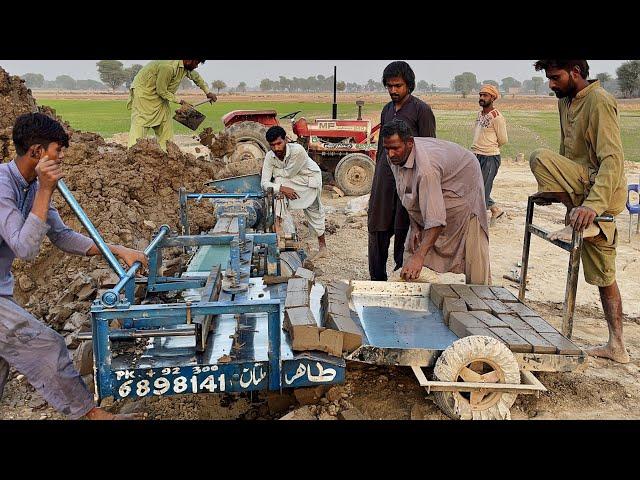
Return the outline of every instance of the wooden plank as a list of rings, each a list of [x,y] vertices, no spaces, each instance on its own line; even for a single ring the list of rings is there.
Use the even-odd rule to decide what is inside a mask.
[[[513,312],[517,313],[519,316],[523,317],[528,316],[537,317],[540,315],[525,305],[519,302],[517,303],[511,303],[509,306]]]
[[[462,299],[455,298],[449,297],[445,297],[443,303],[442,311],[445,325],[449,325],[449,317],[452,312],[466,312],[467,310],[466,302]]]
[[[468,285],[456,284],[451,284],[451,288],[464,300],[470,310],[478,310],[490,312],[490,309],[483,300],[480,299],[471,289]]]
[[[451,312],[449,319],[449,329],[459,337],[461,338],[470,335],[467,331],[470,328],[484,328],[485,326],[482,322],[468,312]]]
[[[509,308],[509,304],[506,304],[498,300],[485,300],[486,305],[490,308],[491,313],[494,315],[509,314],[513,311]]]
[[[543,319],[540,317],[529,317],[525,316],[520,318],[538,333],[559,333],[556,329]]]
[[[506,325],[506,326],[515,330],[522,330],[532,328],[519,317],[515,315],[499,315],[499,319],[503,321]]]
[[[432,284],[430,291],[430,298],[431,300],[437,308],[442,309],[443,303],[445,298],[460,298],[453,290],[449,285],[439,284]]]
[[[471,286],[471,290],[481,299],[486,300],[497,300],[496,296],[493,293],[490,286],[484,285],[479,285],[475,286]]]
[[[484,327],[483,328],[479,328],[471,327],[473,328],[468,328],[467,331],[468,335],[479,335],[488,336],[494,338],[499,341],[505,344],[504,340],[494,333],[488,328]]]
[[[581,352],[580,348],[578,347],[569,340],[559,333],[539,333],[543,338],[557,347],[557,353],[563,355],[579,355]]]
[[[532,352],[533,348],[531,344],[525,340],[512,330],[509,328],[504,328],[496,327],[491,329],[495,334],[502,338],[509,348],[511,350],[514,352],[524,352],[522,353]]]
[[[481,311],[472,311],[471,314],[477,318],[488,327],[510,327],[508,325],[497,317],[487,312]]]
[[[534,353],[556,353],[556,346],[546,340],[533,330],[532,329],[520,330],[516,329],[515,332],[521,337],[532,345]]]
[[[492,292],[496,297],[500,301],[508,303],[515,303],[519,301],[509,290],[504,287],[495,287],[491,287]]]

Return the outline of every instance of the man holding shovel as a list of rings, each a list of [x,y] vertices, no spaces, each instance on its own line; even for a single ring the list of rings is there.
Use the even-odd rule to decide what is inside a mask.
[[[129,100],[126,107],[131,111],[131,125],[129,136],[128,147],[134,146],[138,139],[146,137],[150,129],[153,129],[161,149],[166,152],[166,142],[173,137],[173,129],[171,119],[170,102],[183,105],[188,103],[183,100],[178,100],[175,94],[182,80],[186,77],[192,80],[204,92],[211,102],[215,102],[217,98],[215,94],[209,91],[205,81],[195,70],[204,60],[156,60],[149,63],[137,73],[131,86]]]

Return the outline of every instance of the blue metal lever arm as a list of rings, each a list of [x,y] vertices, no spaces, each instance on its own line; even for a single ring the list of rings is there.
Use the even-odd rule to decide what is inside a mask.
[[[103,304],[111,306],[116,304],[120,293],[125,286],[135,275],[141,264],[140,262],[136,261],[122,277],[121,275],[119,282],[110,290],[104,292],[101,298]],[[157,235],[147,247],[144,251],[144,254],[148,256],[152,252],[154,251],[163,239],[170,231],[170,227],[167,225],[162,225]]]
[[[90,237],[95,243],[97,247],[117,275],[121,278],[126,274],[124,269],[110,249],[79,204],[71,192],[66,185],[63,180],[58,180],[57,187],[62,196],[69,205],[73,212],[87,231]]]
[[[222,199],[235,199],[260,198],[264,197],[264,193],[258,192],[251,192],[247,193],[190,193],[186,194],[186,199],[215,199],[217,198]]]

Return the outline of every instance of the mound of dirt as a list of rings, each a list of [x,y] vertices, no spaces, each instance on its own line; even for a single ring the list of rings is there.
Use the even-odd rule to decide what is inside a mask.
[[[106,143],[102,137],[94,133],[73,132],[64,160],[65,182],[105,240],[138,249],[145,248],[154,232],[163,224],[167,224],[174,230],[179,230],[178,188],[184,187],[189,191],[206,191],[202,183],[214,178],[215,167],[212,163],[184,153],[174,144],[169,141],[167,154],[161,151],[154,140],[142,140],[129,150],[120,145]],[[43,318],[54,327],[61,328],[70,315],[69,311],[82,311],[83,305],[69,303],[77,300],[69,289],[74,280],[90,276],[93,271],[109,268],[101,257],[88,258],[66,255],[46,241],[40,255],[32,262],[16,262],[13,269],[17,279],[15,295],[34,314]],[[189,218],[193,234],[214,225],[213,211],[208,203],[189,205]],[[73,229],[83,231],[82,226],[64,200],[56,193],[54,201],[64,221]],[[95,290],[102,286],[99,278],[92,278],[93,291],[85,299],[87,309],[95,294]],[[61,312],[56,307],[64,307]]]
[[[37,112],[38,108],[30,90],[25,86],[24,81],[19,77],[10,75],[0,66],[0,156],[3,160],[14,155],[15,151],[11,144],[11,137],[12,127],[17,117],[23,114],[33,112]]]

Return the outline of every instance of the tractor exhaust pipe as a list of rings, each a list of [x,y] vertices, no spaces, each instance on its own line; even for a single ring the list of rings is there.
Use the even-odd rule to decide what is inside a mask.
[[[337,102],[336,98],[337,94],[337,80],[336,76],[337,68],[338,67],[334,66],[334,73],[333,92],[333,96],[332,115],[332,119],[337,119]]]

